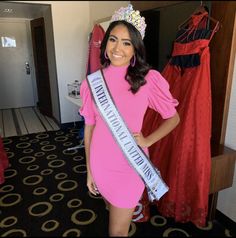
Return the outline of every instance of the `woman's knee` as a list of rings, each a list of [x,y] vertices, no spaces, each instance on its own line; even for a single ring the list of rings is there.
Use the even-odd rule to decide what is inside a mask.
[[[109,222],[109,236],[124,236],[122,237],[128,236],[129,229],[132,218],[133,213],[135,208],[128,209],[124,208],[118,208],[111,205],[110,207]]]
[[[128,233],[127,232],[119,231],[115,231],[113,232],[109,232],[109,237],[127,237],[128,235]]]

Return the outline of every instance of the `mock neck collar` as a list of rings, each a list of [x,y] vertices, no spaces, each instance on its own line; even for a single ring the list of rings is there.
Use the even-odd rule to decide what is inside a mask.
[[[108,66],[108,69],[113,71],[120,72],[125,72],[126,73],[129,66],[130,65],[120,66],[115,66],[111,64]]]

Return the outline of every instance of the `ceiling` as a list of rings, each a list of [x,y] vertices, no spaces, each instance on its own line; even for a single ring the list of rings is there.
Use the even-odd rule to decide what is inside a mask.
[[[5,1],[1,1],[0,4],[0,18],[27,18],[31,19],[36,18],[42,14],[42,13],[51,6],[47,4],[41,4],[25,3],[13,2]]]

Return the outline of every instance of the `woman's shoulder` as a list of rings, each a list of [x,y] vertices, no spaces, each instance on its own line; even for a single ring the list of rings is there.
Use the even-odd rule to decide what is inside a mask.
[[[145,77],[146,80],[157,79],[160,77],[162,77],[161,73],[158,71],[154,69],[149,69],[149,70]]]
[[[146,80],[148,85],[152,87],[155,86],[160,85],[168,83],[167,82],[160,72],[154,69],[150,69],[145,77]]]
[[[81,97],[82,95],[86,95],[90,94],[90,91],[88,83],[86,78],[82,80],[80,87],[80,93]]]
[[[88,86],[88,84],[86,78],[84,78],[81,83],[80,89],[81,88],[87,88]]]

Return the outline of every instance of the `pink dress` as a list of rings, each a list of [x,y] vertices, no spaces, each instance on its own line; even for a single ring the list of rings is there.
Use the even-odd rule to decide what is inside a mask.
[[[136,206],[143,193],[145,186],[141,178],[134,169],[130,166],[110,132],[100,115],[93,101],[86,79],[82,83],[80,92],[83,104],[80,110],[80,114],[85,118],[85,124],[91,125],[95,125],[92,138],[90,150],[90,165],[92,176],[101,195],[114,206],[122,208],[132,208]],[[136,95],[129,91],[130,85],[125,79],[125,75],[127,70],[127,66],[118,67],[111,65],[103,70],[104,76],[108,87],[118,110],[132,133],[140,132],[142,128],[142,123],[147,107],[149,107],[159,112],[163,118],[171,118],[176,112],[175,106],[178,106],[178,101],[172,97],[169,91],[169,86],[167,82],[158,71],[150,70],[145,78],[147,83],[139,89]],[[143,150],[148,154],[147,147]]]

